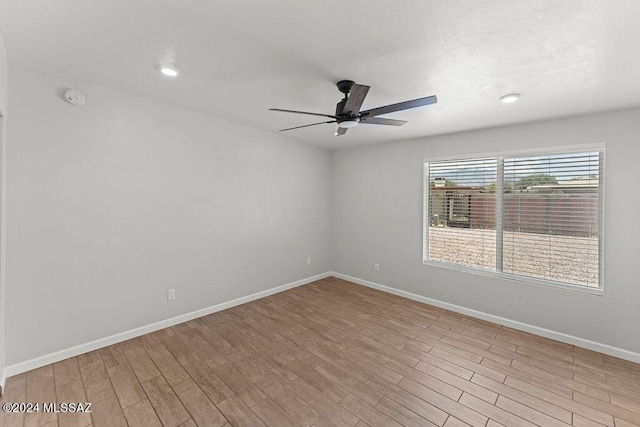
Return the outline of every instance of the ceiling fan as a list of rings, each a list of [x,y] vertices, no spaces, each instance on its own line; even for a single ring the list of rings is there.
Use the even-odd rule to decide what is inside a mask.
[[[281,132],[328,123],[338,123],[338,128],[335,134],[337,136],[345,134],[349,128],[353,128],[359,124],[368,124],[398,126],[404,125],[407,121],[377,117],[377,116],[394,112],[428,105],[436,103],[437,99],[435,95],[431,96],[384,106],[362,111],[360,109],[368,92],[371,87],[364,85],[360,85],[350,80],[342,80],[337,83],[338,90],[343,93],[344,97],[336,106],[336,110],[335,115],[274,108],[268,110],[290,113],[301,114],[331,118],[332,120],[309,124],[280,130]]]

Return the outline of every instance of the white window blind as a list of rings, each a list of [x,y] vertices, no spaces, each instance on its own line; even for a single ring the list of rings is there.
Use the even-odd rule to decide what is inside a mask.
[[[504,214],[504,272],[595,287],[599,286],[599,267],[600,193],[600,152],[584,152],[554,155],[504,158]]]
[[[428,180],[426,196],[425,235],[425,261],[450,264],[492,271],[498,273],[594,288],[601,288],[603,191],[604,151],[598,150],[548,154],[429,162],[425,162],[425,174]]]

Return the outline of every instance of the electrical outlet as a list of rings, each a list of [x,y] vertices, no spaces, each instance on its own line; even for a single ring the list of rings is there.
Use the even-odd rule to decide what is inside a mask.
[[[169,289],[167,292],[167,300],[170,301],[175,300],[175,289]]]
[[[307,257],[307,266],[311,266],[312,264],[312,259],[311,257]]]
[[[374,270],[375,272],[379,272],[380,271],[380,267],[379,264],[375,263],[374,266]]]

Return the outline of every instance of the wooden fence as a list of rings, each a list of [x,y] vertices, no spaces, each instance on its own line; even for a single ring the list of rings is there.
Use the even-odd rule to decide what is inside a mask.
[[[519,193],[517,194],[505,194],[503,201],[503,226],[505,231],[590,237],[598,236],[598,228],[599,200],[596,194],[555,194]],[[479,193],[473,194],[452,193],[444,196],[432,205],[432,213],[437,213],[441,223],[450,226],[463,226],[479,229],[495,229],[496,205],[496,194]]]

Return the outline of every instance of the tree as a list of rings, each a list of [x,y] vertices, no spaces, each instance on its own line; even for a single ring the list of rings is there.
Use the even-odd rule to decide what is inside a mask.
[[[543,185],[557,185],[558,183],[555,177],[547,174],[531,174],[520,179],[515,185],[515,190],[525,190],[530,187],[534,186]]]
[[[512,182],[503,182],[503,193],[512,193],[513,191],[513,187],[514,187]],[[497,183],[493,182],[495,183],[488,184],[487,189],[489,193],[495,193],[497,190]]]

